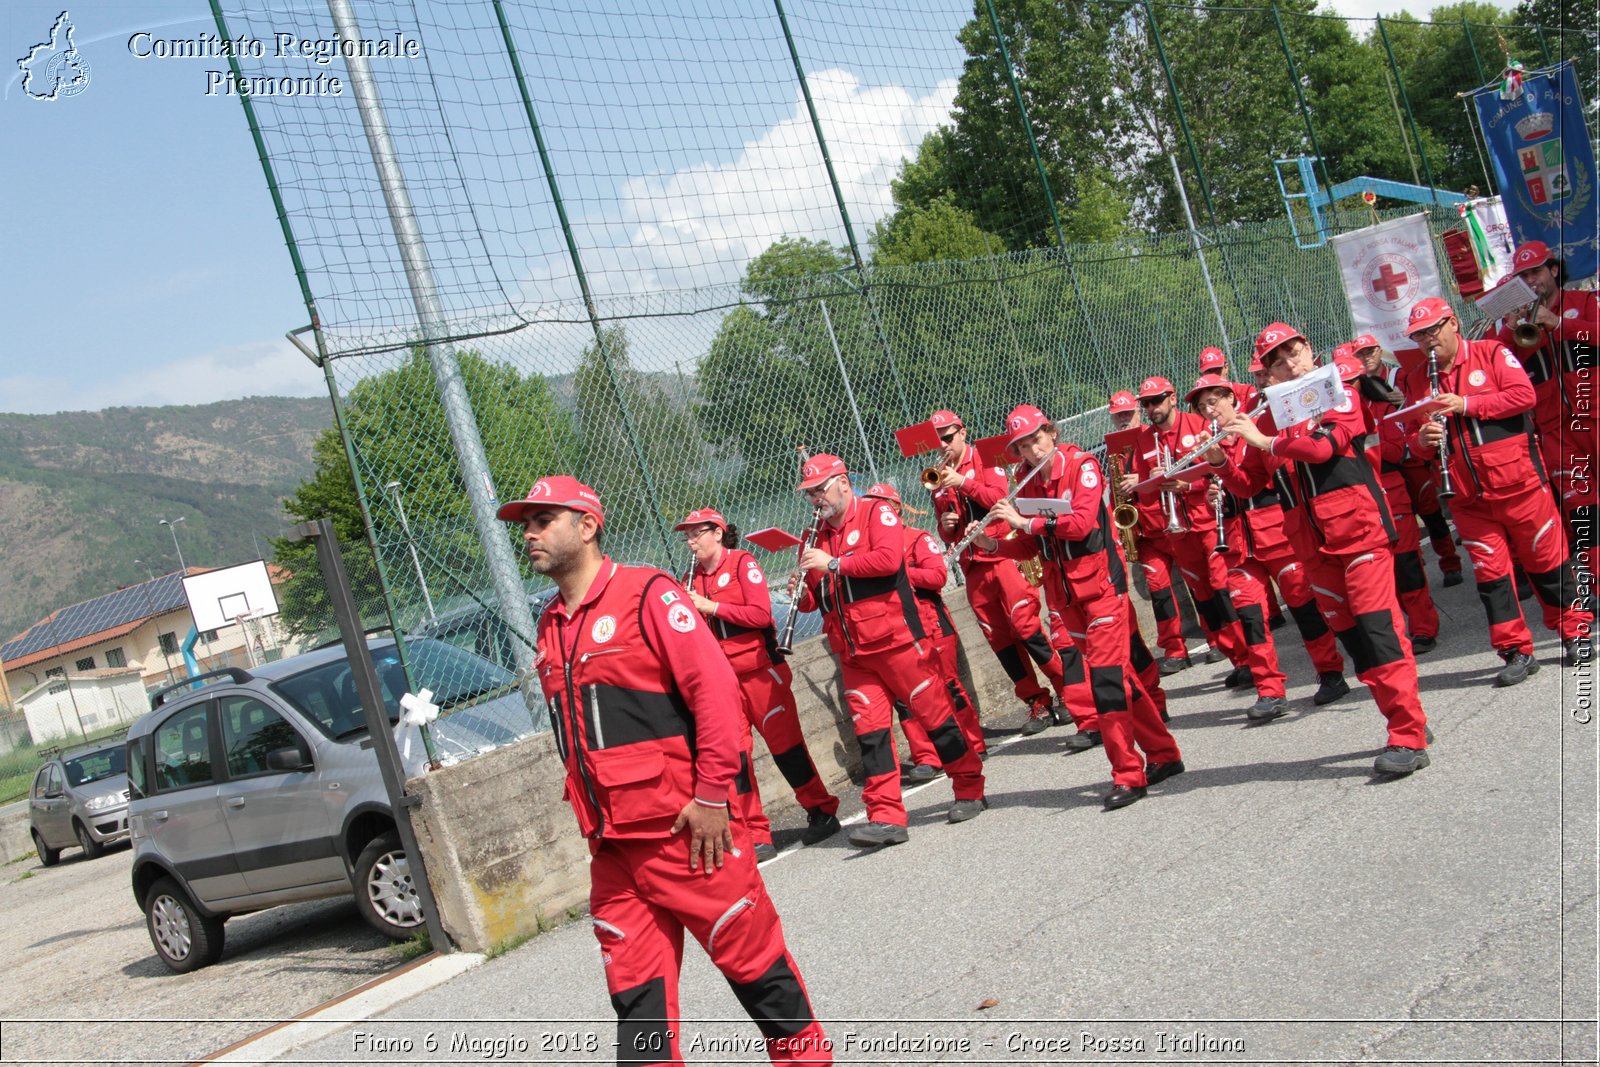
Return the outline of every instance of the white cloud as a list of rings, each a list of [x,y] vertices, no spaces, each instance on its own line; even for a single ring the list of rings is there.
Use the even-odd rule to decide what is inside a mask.
[[[65,378],[39,372],[0,378],[0,393],[8,410],[24,413],[49,413],[71,410],[96,410],[113,406],[152,406],[178,404],[200,404],[249,395],[308,396],[326,395],[323,374],[285,339],[232,345],[150,366],[128,366],[121,374],[86,383],[79,377]]]

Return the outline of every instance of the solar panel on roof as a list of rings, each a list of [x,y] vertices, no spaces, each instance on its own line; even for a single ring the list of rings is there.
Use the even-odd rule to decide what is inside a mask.
[[[0,659],[14,660],[115,627],[187,606],[180,575],[172,573],[61,609],[54,618],[37,623],[22,634],[0,647]]]

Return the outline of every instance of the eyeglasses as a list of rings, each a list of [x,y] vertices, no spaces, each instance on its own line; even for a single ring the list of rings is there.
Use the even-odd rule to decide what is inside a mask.
[[[682,539],[686,543],[692,543],[702,536],[714,531],[717,527],[705,526],[698,529],[685,532]]]
[[[947,434],[939,433],[939,439],[941,443],[947,444],[954,440],[963,431],[960,429],[956,429]]]
[[[1141,398],[1138,402],[1141,407],[1151,407],[1156,406],[1164,402],[1171,394],[1164,394],[1158,397],[1148,398]]]
[[[829,478],[825,481],[817,486],[808,488],[802,490],[802,494],[809,499],[816,499],[826,494],[832,485],[837,479],[837,475]]]
[[[1430,337],[1435,335],[1452,319],[1446,318],[1428,327],[1415,330],[1410,333],[1413,338],[1420,337]]]

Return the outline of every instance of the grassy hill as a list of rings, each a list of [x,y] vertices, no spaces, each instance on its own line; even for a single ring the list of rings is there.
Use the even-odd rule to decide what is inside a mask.
[[[184,517],[176,532],[189,566],[230,566],[271,552],[267,540],[284,532],[279,500],[312,472],[311,445],[317,434],[332,422],[326,399],[257,397],[205,405],[112,409],[44,415],[0,414],[0,638],[10,637],[54,609],[146,578],[146,567],[158,574],[178,569],[170,531],[157,520]]]

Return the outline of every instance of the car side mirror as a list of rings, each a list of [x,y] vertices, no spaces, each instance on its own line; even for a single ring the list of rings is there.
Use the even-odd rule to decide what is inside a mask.
[[[310,770],[315,768],[309,754],[297,747],[291,746],[269,752],[266,757],[266,764],[269,770],[288,772]]]
[[[43,799],[58,799],[64,796],[64,791],[60,790],[53,791],[48,791],[43,794]]]

